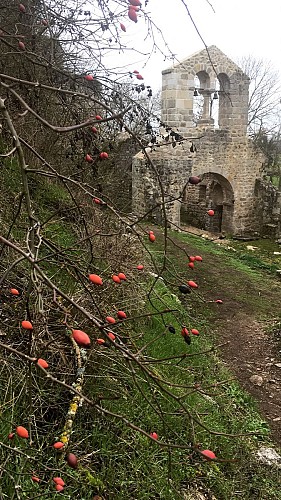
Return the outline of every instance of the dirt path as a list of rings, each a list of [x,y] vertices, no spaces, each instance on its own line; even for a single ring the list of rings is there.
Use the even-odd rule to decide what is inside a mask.
[[[247,391],[253,395],[258,402],[260,410],[269,423],[275,440],[281,444],[281,362],[276,357],[276,347],[272,341],[269,334],[265,332],[262,324],[253,317],[248,315],[246,308],[243,310],[237,311],[230,321],[228,318],[228,309],[223,310],[217,323],[218,333],[223,340],[227,342],[222,351],[223,358],[231,370],[236,376],[240,383]],[[220,325],[223,322],[226,327],[222,329]],[[245,341],[245,331],[248,335]]]
[[[209,248],[198,250],[204,259],[198,271],[194,270],[191,279],[197,280],[200,285],[200,291],[205,298],[223,299],[223,305],[210,304],[214,319],[214,327],[219,343],[226,342],[221,352],[223,359],[245,389],[257,400],[261,412],[269,424],[276,442],[281,443],[281,341],[277,342],[272,327],[278,317],[281,325],[281,282],[280,278],[257,272],[244,270],[232,258],[228,258],[227,254],[221,255],[212,252],[213,243]],[[180,244],[190,253],[198,253],[193,241],[192,245]]]

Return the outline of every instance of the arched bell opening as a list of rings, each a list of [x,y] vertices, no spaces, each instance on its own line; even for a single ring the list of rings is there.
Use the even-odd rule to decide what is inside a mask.
[[[194,122],[195,126],[199,120],[209,119],[210,113],[210,105],[208,93],[208,90],[210,86],[210,77],[206,71],[200,71],[195,75],[194,80],[193,108],[193,112]]]
[[[230,94],[230,81],[228,76],[224,73],[219,73],[216,78],[212,82],[212,89],[210,85],[210,77],[204,70],[196,74],[194,78],[193,110],[193,120],[195,125],[206,123],[212,124],[216,129],[225,127],[229,125],[229,120],[232,112]]]

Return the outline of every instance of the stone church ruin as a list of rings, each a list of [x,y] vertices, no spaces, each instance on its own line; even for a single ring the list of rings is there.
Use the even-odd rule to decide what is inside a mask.
[[[249,88],[250,81],[240,68],[217,48],[212,46],[206,50],[202,50],[180,63],[162,72],[162,120],[166,128],[185,140],[176,142],[176,148],[169,140],[149,153],[156,168],[163,187],[167,217],[171,226],[176,228],[188,224],[210,231],[241,237],[280,236],[280,192],[269,183],[264,181],[264,157],[247,135]],[[144,153],[139,153],[133,157],[132,174],[132,196],[133,212],[140,216],[147,213],[156,207],[156,221],[161,223],[163,216],[161,209],[161,192],[155,170],[149,165]],[[191,185],[187,180],[193,175],[202,177],[202,181],[197,185]],[[209,208],[216,212],[212,218],[207,215]],[[195,124],[193,117],[198,114]]]

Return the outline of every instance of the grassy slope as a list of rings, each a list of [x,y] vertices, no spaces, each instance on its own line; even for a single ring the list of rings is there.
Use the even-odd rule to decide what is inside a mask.
[[[201,383],[208,397],[195,391],[182,399],[193,416],[197,415],[206,426],[214,431],[229,433],[258,432],[260,436],[232,438],[213,435],[195,424],[196,437],[203,447],[213,449],[219,458],[234,459],[238,462],[204,462],[198,455],[191,459],[186,451],[173,451],[171,457],[171,484],[167,480],[169,473],[169,458],[167,454],[145,438],[120,424],[120,433],[114,428],[98,426],[94,429],[93,444],[102,451],[102,466],[99,471],[99,476],[105,484],[105,498],[131,499],[181,498],[190,485],[195,484],[212,490],[219,499],[235,498],[252,499],[280,499],[279,471],[257,463],[254,453],[258,447],[269,442],[269,429],[257,410],[254,400],[241,389],[235,381],[229,381],[231,376],[214,353],[194,357],[179,364],[172,362],[158,368],[159,376],[166,377],[174,384],[188,384]],[[161,300],[165,301],[166,307],[177,308],[177,320],[172,314],[165,318],[167,323],[176,326],[176,335],[168,333],[146,351],[148,355],[157,358],[187,352],[194,353],[210,348],[216,340],[212,327],[219,306],[203,304],[199,298],[181,297],[182,303],[178,303],[176,287],[167,288],[161,281],[157,286],[157,292]],[[215,279],[218,293],[222,294],[227,301],[248,302],[249,311],[259,311],[263,316],[272,312],[272,304],[262,298],[258,301],[247,290],[274,285],[273,281],[249,267],[234,255],[230,259],[228,252],[198,238],[175,235],[179,243],[184,242],[200,250],[205,259],[209,255],[218,261],[212,273],[204,261],[196,278],[201,276],[202,288],[206,294]],[[191,437],[191,424],[189,419],[173,415],[166,416],[166,427],[151,406],[158,402],[152,394],[145,381],[141,385],[142,394],[130,385],[128,397],[109,407],[121,413],[148,431],[157,431],[161,439],[187,443]],[[151,340],[163,332],[163,325],[159,317],[154,317],[142,324],[143,337],[142,342]],[[177,273],[187,276],[186,269],[182,272],[186,260],[176,247],[171,246],[169,251],[170,267],[174,266],[174,279]],[[186,347],[179,333],[181,323],[198,328],[201,333],[200,337],[192,337],[192,346]],[[160,396],[158,403],[163,412],[172,413],[173,404],[168,396],[165,402]],[[153,247],[154,257],[161,261],[162,243]],[[226,283],[226,276],[232,271],[236,281],[231,280]],[[173,282],[173,276],[167,273],[167,280]],[[219,383],[217,388],[207,387]],[[129,393],[132,400],[128,406]],[[140,325],[135,325],[137,333]]]
[[[190,450],[173,450],[171,454],[146,438],[113,418],[109,419],[84,406],[78,413],[72,438],[72,451],[90,453],[90,471],[85,469],[72,472],[65,466],[60,466],[60,474],[68,478],[68,488],[64,492],[82,499],[91,500],[94,493],[100,493],[104,499],[121,500],[126,498],[147,500],[181,498],[195,485],[197,489],[210,490],[221,500],[232,498],[274,500],[280,498],[280,484],[277,470],[258,464],[254,457],[255,451],[260,445],[269,443],[269,431],[267,425],[257,412],[255,404],[251,397],[243,391],[235,381],[229,381],[231,376],[214,352],[177,362],[169,362],[164,365],[150,365],[160,377],[165,378],[174,384],[184,384],[193,387],[194,383],[200,383],[206,395],[202,395],[197,391],[170,388],[173,393],[184,395],[182,401],[193,416],[197,416],[212,431],[231,433],[258,432],[264,436],[231,438],[213,435],[195,424],[196,439],[204,448],[213,449],[219,458],[237,460],[237,462],[207,462],[197,455],[190,459]],[[191,419],[182,416],[170,397],[163,398],[155,385],[149,385],[140,371],[134,369],[139,389],[137,390],[129,371],[120,374],[118,367],[118,357],[113,354],[100,365],[94,379],[105,392],[118,386],[121,398],[117,401],[105,403],[105,407],[124,416],[148,432],[157,431],[160,440],[187,444],[192,438]],[[187,352],[193,354],[209,349],[216,340],[212,328],[218,307],[202,303],[196,295],[177,298],[177,288],[165,286],[160,280],[156,288],[159,299],[154,304],[177,310],[176,318],[172,313],[165,317],[166,322],[175,326],[176,334],[166,333],[162,338],[147,349],[146,354],[151,357],[162,358]],[[238,279],[250,280],[253,286],[260,287],[265,279],[263,275],[254,272],[234,257],[230,262],[227,254],[208,243],[192,238],[192,244],[205,256],[196,280],[201,275],[200,289],[208,290],[207,267],[208,255],[218,257],[221,269],[215,271],[218,290],[231,300],[241,300],[233,287],[223,288],[226,270],[239,268],[242,274]],[[163,323],[157,315],[148,319],[135,321],[131,336],[144,335],[138,342],[140,346],[152,340],[163,332]],[[201,336],[192,338],[191,347],[185,344],[179,332],[181,323],[198,328]],[[182,277],[187,275],[185,267],[186,259],[173,248],[168,257],[173,261],[174,273],[184,271]],[[89,372],[86,393],[95,397],[98,391]],[[154,258],[160,259],[162,244],[153,247]],[[152,281],[149,275],[143,274],[141,278],[144,287]],[[165,426],[158,411],[165,413]],[[5,436],[9,430],[5,428],[1,430]],[[38,490],[38,485],[34,484],[34,495]],[[268,310],[263,303],[263,315]],[[252,301],[249,295],[249,305],[252,309]],[[80,443],[76,451],[74,443]],[[53,490],[50,484],[50,499]],[[168,274],[167,279],[172,281],[172,277]],[[184,238],[177,236],[179,242]],[[21,463],[19,471],[24,470]]]
[[[253,454],[259,444],[268,442],[269,430],[257,411],[253,400],[239,388],[238,384],[229,380],[231,376],[214,352],[189,358],[179,364],[175,362],[151,366],[161,378],[166,377],[171,383],[191,386],[200,383],[206,395],[192,389],[169,388],[173,394],[181,395],[187,409],[213,431],[229,433],[258,431],[263,437],[251,437],[231,438],[213,435],[194,423],[197,441],[205,448],[213,449],[219,458],[239,460],[236,462],[205,462],[198,454],[190,458],[190,450],[174,450],[170,455],[155,443],[121,423],[107,418],[84,406],[79,412],[75,423],[72,441],[72,452],[88,454],[90,467],[71,472],[66,466],[60,466],[60,472],[66,475],[69,484],[64,494],[87,500],[98,492],[106,499],[122,500],[183,498],[184,493],[194,484],[205,489],[210,488],[220,500],[233,498],[274,500],[280,498],[277,471],[257,464]],[[136,367],[135,374],[138,385],[138,391],[129,370],[120,374],[118,360],[113,353],[100,364],[95,374],[88,373],[87,395],[95,397],[102,387],[104,392],[119,388],[120,400],[105,403],[107,409],[118,412],[144,429],[148,432],[155,431],[159,434],[159,440],[188,444],[192,437],[192,427],[190,418],[183,417],[170,396],[162,397],[156,385],[150,385]],[[147,347],[146,354],[156,358],[180,354],[184,352],[196,354],[200,351],[211,348],[216,339],[211,326],[218,310],[211,304],[203,304],[196,295],[178,298],[177,284],[179,279],[186,281],[186,257],[172,245],[169,250],[170,268],[175,270],[165,276],[172,285],[168,287],[159,281],[156,290],[160,307],[177,309],[177,313],[165,317],[166,323],[175,325],[176,334],[166,333],[159,341]],[[180,244],[185,243],[205,256],[212,255],[212,266],[207,266],[205,257],[199,273],[193,273],[192,277],[200,280],[200,287],[207,295],[210,290],[219,297],[222,292],[227,300],[236,302],[248,300],[250,310],[259,309],[264,316],[270,313],[270,300],[258,300],[245,290],[245,285],[261,289],[265,286],[272,286],[261,272],[251,269],[234,254],[230,258],[228,253],[201,239],[173,234]],[[128,332],[135,338],[142,332],[142,337],[136,341],[141,346],[163,333],[163,323],[158,316],[136,321]],[[38,194],[44,218],[48,217],[48,205],[62,199],[62,192],[39,185]],[[58,243],[68,245],[72,243],[72,234],[65,224],[51,222],[46,229],[55,233]],[[10,429],[6,422],[20,420],[15,413],[19,408],[7,406],[6,414],[2,413],[1,434],[5,437]],[[191,347],[187,346],[180,335],[181,324],[200,329],[200,337],[193,337]],[[11,164],[11,171],[9,175],[9,188],[18,193],[18,182],[16,166]],[[27,489],[30,489],[30,479],[24,463],[17,459],[18,472],[27,474]],[[160,261],[162,257],[162,242],[153,246],[154,257]],[[226,286],[226,277],[231,269],[235,276],[236,286]],[[2,487],[7,499],[12,493],[8,478],[6,485],[2,480]],[[151,284],[151,277],[145,273],[141,277],[144,288]],[[34,496],[38,493],[39,485],[33,484]],[[52,457],[45,451],[47,460],[52,464]],[[147,311],[156,311],[147,303]],[[49,498],[53,498],[53,489],[51,485]],[[30,492],[25,495],[22,491],[22,498],[29,498]],[[165,413],[165,426],[160,414]],[[66,407],[67,394],[62,398]],[[238,268],[242,274],[235,274]],[[11,231],[21,231],[16,227]]]

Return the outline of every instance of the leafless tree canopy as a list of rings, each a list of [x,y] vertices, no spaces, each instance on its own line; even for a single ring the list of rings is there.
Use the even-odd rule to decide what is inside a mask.
[[[253,135],[257,133],[261,130],[273,131],[280,124],[280,110],[281,88],[280,79],[279,75],[270,62],[267,62],[261,59],[257,59],[252,56],[247,56],[237,61],[237,63],[241,68],[250,78],[249,116],[249,134]]]

